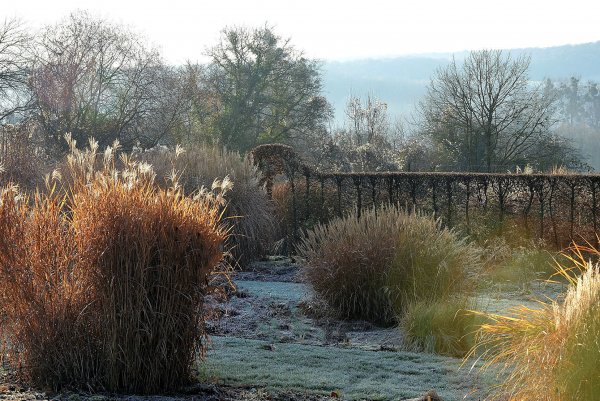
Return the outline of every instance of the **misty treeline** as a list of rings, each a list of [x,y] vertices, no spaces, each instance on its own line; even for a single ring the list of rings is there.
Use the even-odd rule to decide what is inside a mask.
[[[583,82],[577,77],[571,77],[570,79],[559,82],[547,81],[548,87],[559,94],[559,122],[555,128],[558,135],[573,144],[577,144],[586,160],[595,170],[600,170],[600,90],[598,82],[591,81]]]
[[[0,159],[3,169],[24,175],[56,160],[68,149],[63,134],[70,133],[80,144],[92,136],[103,146],[118,140],[126,150],[176,144],[207,143],[245,153],[259,144],[277,142],[289,144],[319,169],[347,171],[424,170],[501,171],[529,168],[544,171],[560,166],[579,170],[586,169],[585,158],[568,140],[575,135],[587,135],[590,150],[598,146],[594,138],[600,128],[600,103],[596,84],[577,81],[532,83],[528,78],[529,59],[495,51],[475,51],[460,65],[454,62],[436,72],[429,83],[427,94],[410,120],[390,117],[384,100],[372,95],[349,97],[342,126],[334,126],[333,109],[322,92],[321,63],[306,56],[267,26],[252,29],[236,27],[224,29],[217,43],[203,51],[210,61],[176,66],[166,63],[159,50],[149,45],[143,37],[125,27],[77,11],[56,24],[32,31],[16,20],[5,20],[0,27]]]
[[[391,119],[387,114],[386,103],[369,95],[364,100],[352,96],[346,106],[346,125],[334,135],[336,145],[328,149],[330,153],[345,156],[343,170],[361,170],[365,171],[398,169],[403,171],[548,172],[556,170],[588,171],[592,168],[590,154],[600,147],[594,139],[600,136],[597,117],[600,110],[597,83],[591,82],[578,90],[578,80],[572,77],[569,83],[552,81],[532,82],[528,75],[530,58],[526,56],[514,57],[509,53],[497,50],[472,51],[461,64],[453,60],[446,66],[437,70],[430,80],[424,98],[416,105],[414,114],[407,119]]]
[[[266,27],[253,30],[238,28],[224,29],[219,43],[204,52],[212,61],[206,64],[167,65],[158,50],[150,46],[138,35],[121,26],[79,12],[52,26],[48,26],[33,34],[26,31],[15,21],[6,21],[0,35],[0,87],[2,99],[1,123],[30,120],[38,124],[47,147],[61,149],[62,135],[69,131],[77,141],[92,135],[102,144],[118,139],[124,147],[151,147],[157,144],[196,140],[218,143],[235,150],[246,151],[262,142],[286,140],[317,131],[330,114],[329,106],[322,95],[318,63],[308,59]]]

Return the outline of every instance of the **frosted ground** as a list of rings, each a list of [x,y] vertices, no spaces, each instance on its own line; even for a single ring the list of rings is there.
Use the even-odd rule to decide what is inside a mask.
[[[416,397],[433,388],[446,400],[482,400],[494,382],[494,375],[481,373],[469,363],[463,365],[462,360],[414,351],[404,345],[401,331],[397,328],[380,328],[365,322],[343,322],[327,316],[313,299],[313,295],[307,286],[299,282],[299,267],[283,258],[274,258],[268,262],[255,263],[253,271],[237,273],[235,277],[237,292],[229,300],[215,305],[219,318],[208,324],[212,339],[206,361],[200,370],[206,379],[220,384],[268,389],[275,391],[285,389],[296,393],[321,394],[336,393],[346,399],[392,400]],[[533,282],[523,286],[517,287],[505,285],[490,287],[475,300],[479,308],[495,312],[505,312],[511,305],[524,304],[532,307],[537,305],[533,298],[542,294],[554,297],[560,290],[540,282]]]
[[[233,278],[237,289],[226,298],[214,299],[208,303],[215,316],[206,325],[210,335],[206,360],[199,367],[201,383],[183,393],[170,396],[140,397],[93,394],[58,394],[56,398],[72,401],[141,400],[169,401],[232,400],[255,401],[277,400],[288,401],[324,401],[339,398],[351,400],[399,400],[418,397],[432,388],[446,401],[483,399],[496,381],[492,373],[481,374],[477,368],[471,369],[471,362],[463,365],[460,359],[440,356],[411,349],[404,344],[401,330],[397,328],[382,328],[363,321],[345,322],[330,316],[314,298],[309,287],[300,282],[301,267],[282,257],[273,257],[269,261],[255,263],[250,271],[236,273]],[[538,304],[533,298],[556,297],[563,288],[536,281],[524,284],[484,286],[486,290],[476,298],[478,308],[494,312],[505,312],[511,305],[524,304],[534,308]],[[0,400],[24,400],[47,399],[48,394],[5,383],[11,383],[10,373],[0,368]]]

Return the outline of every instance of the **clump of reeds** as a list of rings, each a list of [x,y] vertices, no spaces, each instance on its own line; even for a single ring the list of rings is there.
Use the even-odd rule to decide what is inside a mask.
[[[29,123],[21,123],[16,125],[8,124],[2,124],[0,127],[0,185],[5,185],[10,182],[18,185],[22,188],[26,188],[31,189],[43,183],[43,176],[46,172],[48,167],[49,156],[46,151],[41,148],[39,144],[35,126]]]
[[[3,188],[0,197],[0,310],[4,320],[0,328],[0,336],[6,343],[6,351],[11,362],[33,383],[42,386],[70,385],[79,380],[97,384],[99,370],[101,344],[99,340],[99,325],[95,323],[90,303],[93,298],[93,284],[80,264],[74,231],[65,212],[65,197],[53,191],[47,194],[35,194],[31,199],[20,193],[15,186]]]
[[[178,182],[188,193],[202,186],[209,187],[214,180],[223,180],[227,176],[233,183],[233,187],[224,195],[228,205],[224,209],[224,218],[228,220],[231,227],[228,243],[233,261],[242,267],[267,255],[272,245],[275,225],[274,204],[269,198],[264,187],[260,182],[260,174],[251,161],[237,153],[213,146],[201,145],[188,145],[185,149],[178,147],[174,149],[158,148],[136,154],[135,159],[141,160],[152,165],[158,176],[171,176],[173,170],[179,171]]]
[[[318,295],[343,316],[347,318],[368,320],[389,325],[399,320],[410,304],[423,300],[434,301],[451,295],[461,290],[467,279],[466,270],[477,269],[478,259],[476,250],[450,230],[443,228],[433,217],[418,213],[410,213],[391,206],[364,211],[359,219],[355,213],[336,219],[325,225],[319,225],[307,234],[299,248],[299,252],[306,260],[305,276]]]
[[[170,188],[160,189],[154,183],[154,173],[148,165],[132,162],[124,155],[121,159],[122,169],[115,168],[116,145],[99,155],[94,141],[85,152],[78,150],[72,141],[67,165],[69,180],[62,186],[59,181],[47,180],[48,190],[29,198],[19,193],[15,187],[4,188],[0,200],[0,309],[8,323],[0,328],[11,361],[32,384],[56,389],[67,386],[141,393],[157,392],[175,388],[191,378],[193,364],[202,344],[202,303],[209,279],[221,261],[226,233],[220,223],[221,189],[214,192],[201,191],[189,198],[175,181]]]
[[[402,214],[398,213],[391,207],[377,214],[373,211],[364,212],[359,221],[354,213],[342,218],[335,219],[326,225],[318,225],[306,235],[298,249],[299,254],[306,260],[305,276],[319,297],[326,301],[328,305],[345,317],[353,319],[363,319],[378,322],[389,322],[395,319],[389,296],[384,290],[386,286],[386,273],[394,255]]]
[[[515,307],[505,315],[479,313],[492,322],[481,326],[477,343],[468,356],[477,356],[484,360],[483,368],[498,367],[502,381],[494,393],[494,399],[529,400],[548,400],[597,399],[600,392],[600,344],[597,337],[600,332],[600,266],[586,260],[585,251],[597,256],[600,252],[592,247],[573,246],[564,257],[576,263],[572,266],[557,264],[557,274],[570,282],[564,301],[540,301],[540,308]]]
[[[414,302],[423,301],[433,301],[445,299],[468,290],[468,275],[481,271],[480,258],[478,249],[462,238],[455,232],[442,226],[440,220],[435,219],[431,216],[417,213],[410,213],[403,216],[397,238],[397,243],[395,253],[387,275],[388,286],[393,292],[392,302],[397,313],[403,313],[406,308]]]

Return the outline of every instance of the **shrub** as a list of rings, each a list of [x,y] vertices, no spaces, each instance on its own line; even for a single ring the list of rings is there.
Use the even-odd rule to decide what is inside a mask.
[[[471,351],[469,356],[477,355],[485,361],[483,369],[498,365],[505,377],[495,394],[495,398],[504,398],[508,396],[511,400],[528,400],[532,399],[553,400],[578,399],[597,399],[600,389],[600,345],[597,340],[600,329],[600,272],[598,264],[594,265],[583,259],[575,266],[586,270],[578,277],[573,274],[573,268],[558,266],[558,274],[567,279],[570,284],[563,302],[540,303],[540,308],[533,309],[522,306],[512,308],[508,315],[481,314],[493,322],[482,325],[478,335],[477,345]]]
[[[453,231],[442,227],[440,221],[428,216],[416,214],[410,214],[405,216],[397,234],[398,240],[393,258],[389,267],[387,274],[388,287],[392,292],[391,300],[395,311],[401,314],[413,302],[424,300],[433,301],[446,298],[454,294],[468,290],[467,274],[480,271],[479,253],[477,249],[462,239]]]
[[[0,308],[8,323],[0,327],[0,335],[7,339],[10,360],[23,368],[23,374],[35,385],[57,389],[66,386],[119,391],[149,393],[175,388],[191,378],[193,362],[202,344],[202,304],[207,282],[222,258],[225,234],[219,223],[220,194],[213,196],[202,191],[193,200],[178,188],[158,189],[153,182],[154,173],[146,165],[133,163],[123,156],[123,171],[117,171],[112,163],[113,149],[106,149],[103,169],[95,170],[97,145],[93,143],[87,152],[78,151],[71,142],[72,150],[69,159],[71,183],[60,191],[55,184],[45,193],[38,193],[30,200],[11,187],[4,189],[0,201]]]
[[[252,261],[264,257],[269,251],[273,241],[273,233],[275,224],[274,207],[260,181],[260,174],[250,160],[242,158],[238,153],[208,146],[194,145],[185,150],[178,148],[174,150],[157,148],[135,155],[136,159],[142,160],[152,165],[158,176],[172,176],[172,171],[182,172],[179,176],[173,177],[189,194],[202,186],[210,188],[214,180],[223,180],[227,177],[233,181],[233,185],[226,195],[227,205],[224,211],[224,218],[230,221],[232,229],[227,241],[234,260],[243,267]]]
[[[480,317],[469,312],[473,309],[468,298],[463,296],[459,296],[433,302],[427,301],[420,301],[410,305],[401,321],[406,338],[406,342],[416,348],[428,352],[459,357],[465,356],[475,343],[475,334],[482,321]]]
[[[317,294],[344,317],[354,319],[363,319],[388,325],[397,321],[397,314],[402,315],[411,303],[423,299],[440,299],[460,289],[466,282],[465,270],[477,267],[478,259],[474,249],[451,231],[441,227],[439,221],[425,215],[398,210],[392,207],[363,211],[360,220],[354,213],[334,220],[326,225],[319,225],[304,238],[299,248],[300,255],[306,259],[305,277]]]
[[[372,210],[364,213],[359,221],[354,213],[342,218],[334,219],[327,225],[318,225],[306,235],[299,247],[299,253],[306,261],[305,276],[317,294],[326,301],[328,305],[345,317],[353,319],[363,319],[379,322],[391,322],[394,318],[388,294],[383,290],[386,285],[385,275],[393,257],[403,214],[397,213],[393,209],[380,210],[378,215]],[[384,218],[385,213],[388,218]]]

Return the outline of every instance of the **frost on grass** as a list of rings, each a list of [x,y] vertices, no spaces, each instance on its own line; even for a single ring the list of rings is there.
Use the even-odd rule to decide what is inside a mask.
[[[459,369],[461,360],[425,354],[379,351],[383,349],[399,349],[402,338],[398,328],[384,329],[366,325],[358,327],[361,322],[333,322],[321,325],[304,315],[298,308],[299,303],[311,297],[309,289],[303,284],[285,282],[237,281],[237,286],[243,297],[234,297],[224,305],[229,314],[214,324],[218,330],[227,329],[226,333],[214,333],[206,360],[201,366],[202,377],[225,384],[257,387],[278,391],[283,389],[301,393],[316,393],[329,394],[333,391],[341,393],[344,399],[398,399],[416,397],[433,388],[446,400],[461,399],[479,383],[479,378],[467,368]],[[338,330],[340,335],[332,339],[330,329]],[[476,399],[483,394],[479,392],[470,398]]]
[[[460,361],[456,359],[408,352],[375,352],[352,348],[295,344],[270,344],[266,341],[221,337],[213,337],[206,362],[202,369],[204,374],[224,384],[264,387],[271,389],[284,389],[322,393],[340,391],[345,399],[399,399],[416,397],[430,389],[434,389],[446,400],[458,400],[471,393],[479,379],[467,369],[459,369]],[[482,393],[477,393],[465,399],[478,399]]]

